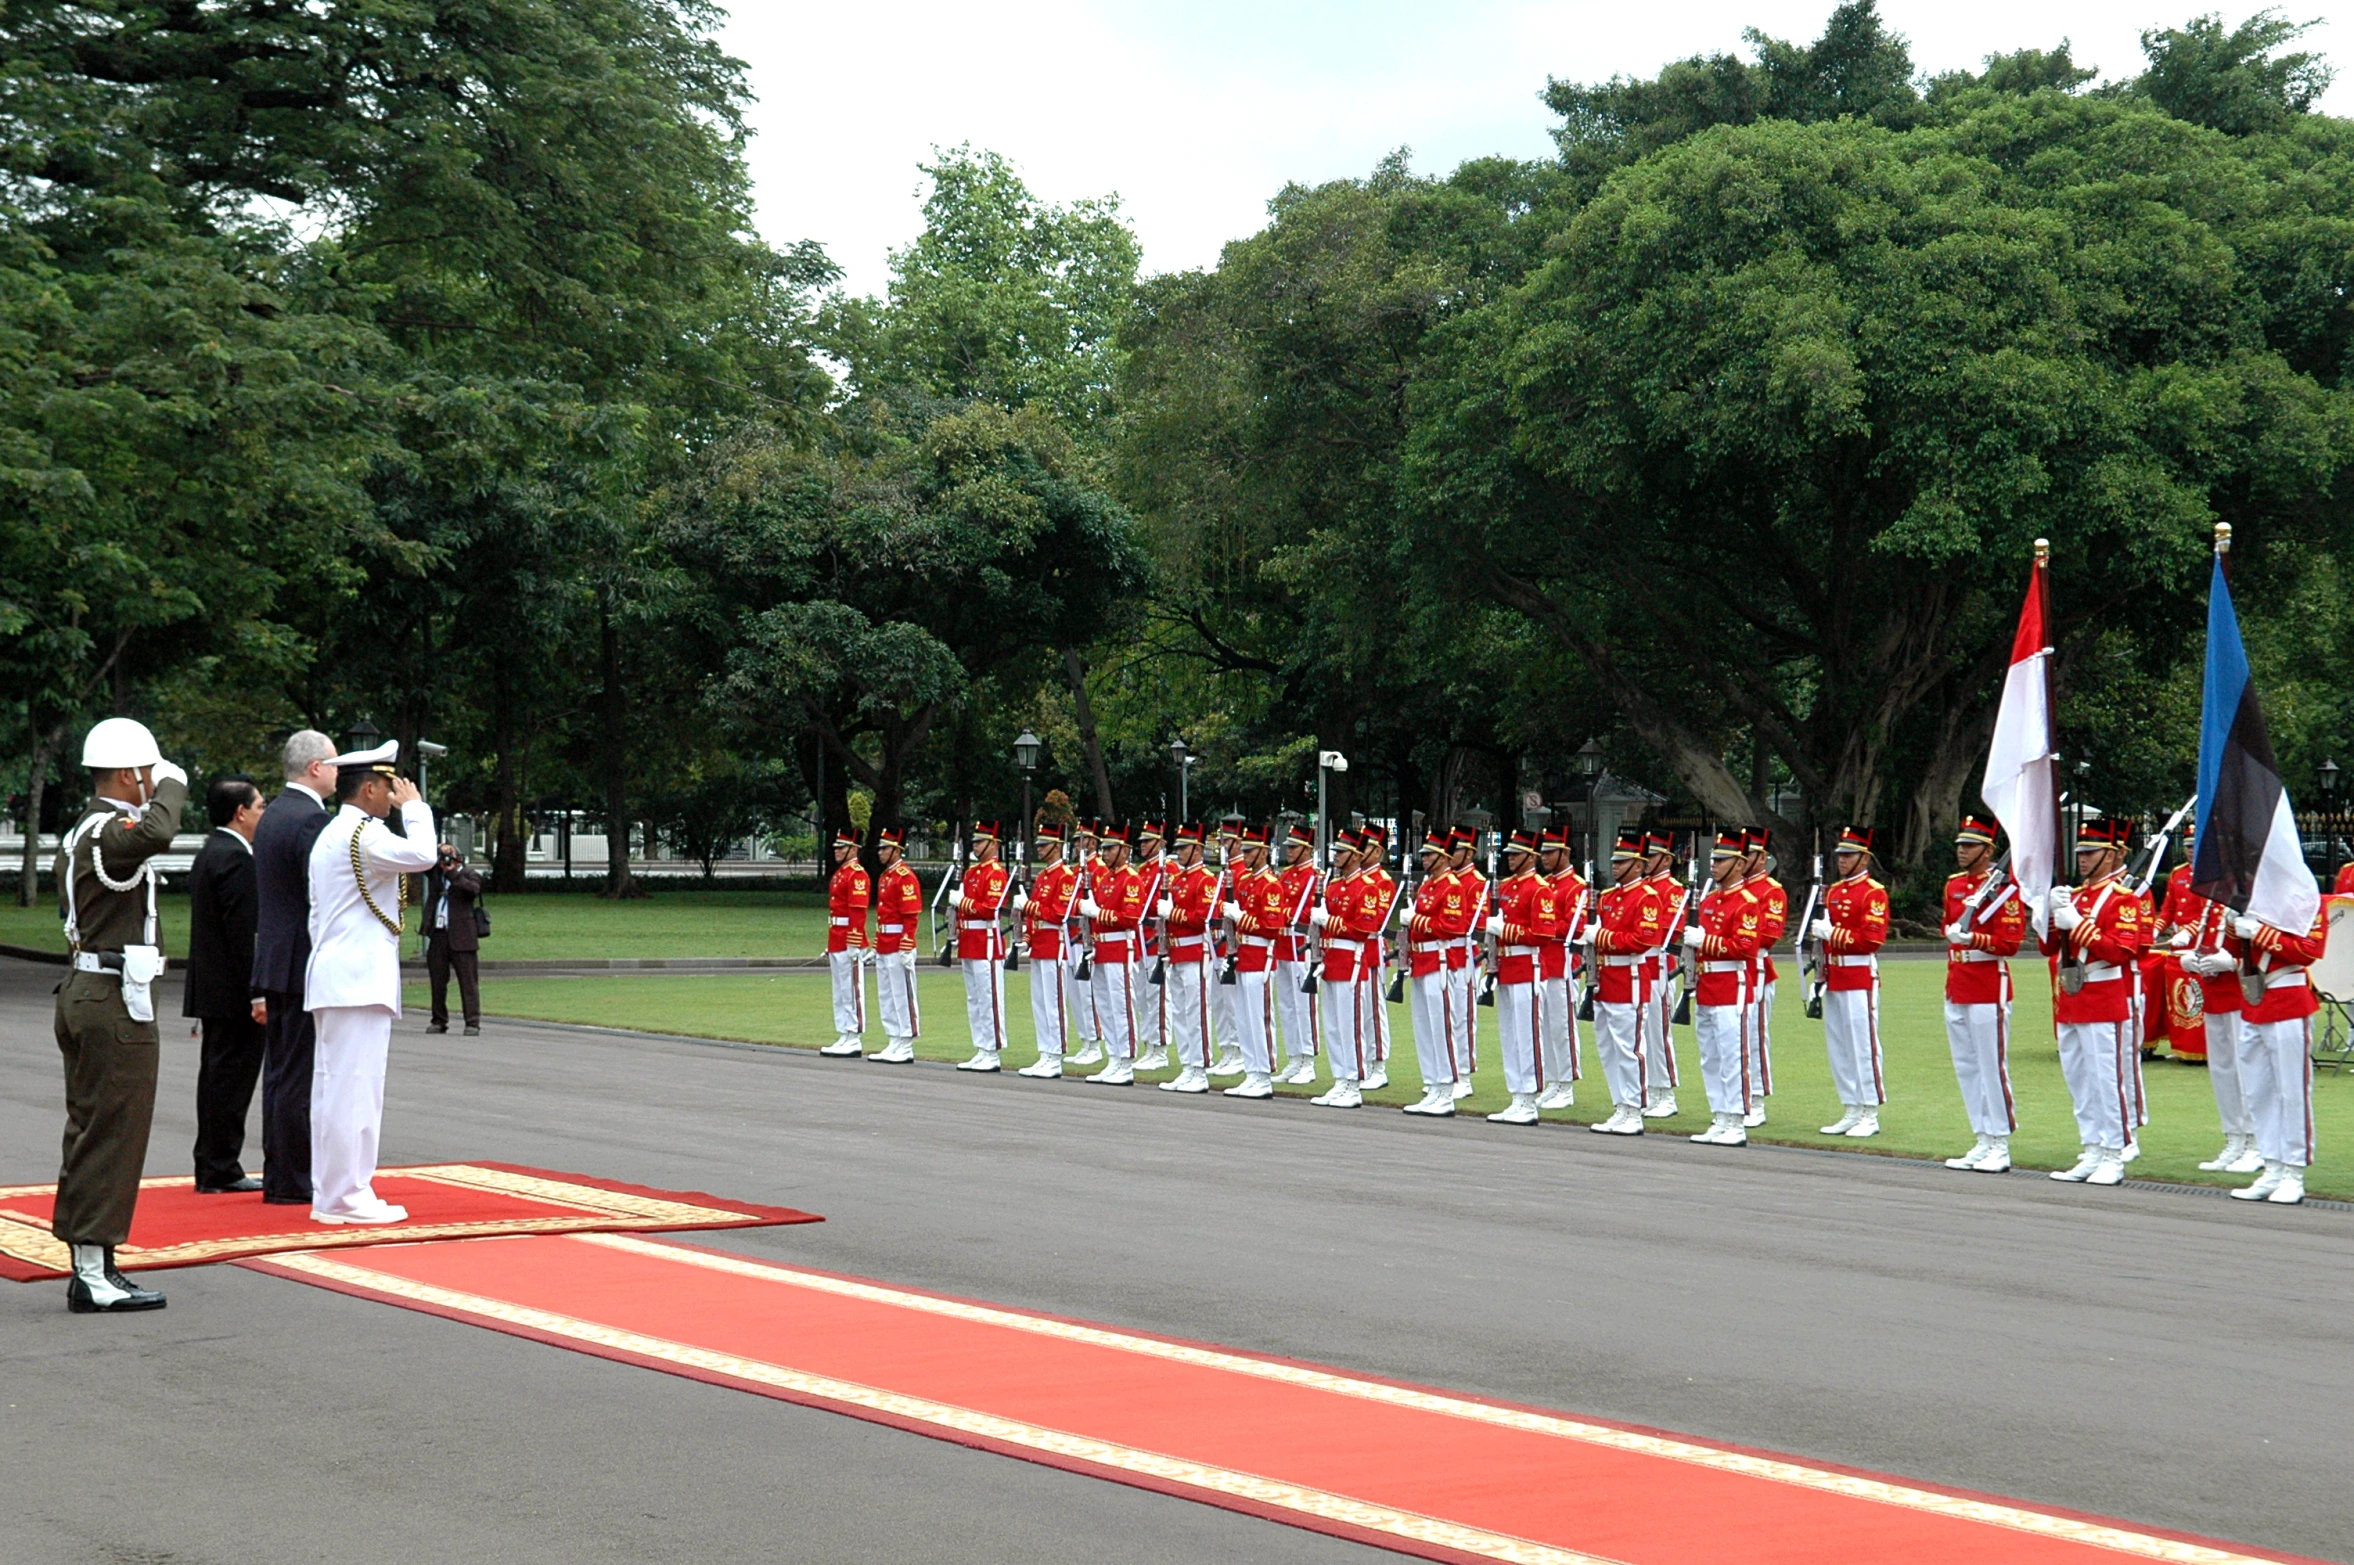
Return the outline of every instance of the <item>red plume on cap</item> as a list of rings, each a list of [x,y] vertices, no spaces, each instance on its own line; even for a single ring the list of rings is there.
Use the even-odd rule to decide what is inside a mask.
[[[2080,822],[2077,840],[2078,848],[2114,848],[2122,850],[2130,845],[2132,829],[2130,821],[2122,818],[2097,819]]]
[[[1342,828],[1334,833],[1333,844],[1336,850],[1354,852],[1359,850],[1363,842],[1363,834],[1354,828]]]
[[[1538,839],[1535,833],[1525,830],[1517,830],[1511,833],[1505,844],[1505,851],[1532,855],[1538,851]]]
[[[1130,829],[1125,823],[1115,824],[1106,823],[1099,831],[1099,841],[1105,843],[1117,843],[1124,846],[1130,843],[1131,837]]]
[[[1566,849],[1570,846],[1570,831],[1566,828],[1547,828],[1539,835],[1539,850]]]
[[[834,846],[859,846],[859,840],[854,830],[846,825],[837,828],[832,840]]]
[[[1843,828],[1837,843],[1837,851],[1869,854],[1875,851],[1876,832],[1873,828],[1851,825]]]
[[[1663,854],[1672,854],[1674,847],[1672,834],[1663,832],[1652,832],[1645,835],[1643,852],[1647,857]]]
[[[1060,843],[1065,840],[1065,829],[1060,822],[1048,822],[1039,824],[1035,834],[1036,840]]]
[[[1386,830],[1378,824],[1369,823],[1362,828],[1360,835],[1364,844],[1375,847],[1385,846],[1388,839]]]
[[[1165,842],[1167,838],[1167,831],[1164,824],[1156,821],[1146,820],[1138,825],[1136,834],[1139,840],[1146,838]]]
[[[1614,843],[1611,856],[1614,861],[1624,861],[1644,857],[1646,852],[1646,836],[1640,829],[1631,827],[1621,829]]]
[[[904,849],[905,827],[888,827],[880,830],[877,835],[877,846],[890,846]]]
[[[1420,851],[1431,851],[1443,854],[1447,853],[1451,847],[1452,834],[1434,827],[1426,832],[1421,847]]]
[[[1997,827],[1993,822],[1975,815],[1965,814],[1960,821],[1955,839],[1957,843],[1973,843],[1991,846],[1996,841]]]
[[[1204,839],[1203,827],[1197,823],[1185,823],[1177,826],[1174,833],[1174,843],[1179,846],[1192,845],[1200,845]]]
[[[1241,828],[1240,835],[1241,842],[1245,847],[1266,846],[1268,842],[1268,833],[1266,828],[1256,825],[1246,825]]]
[[[1745,852],[1755,853],[1769,850],[1771,843],[1771,833],[1769,829],[1760,827],[1747,828],[1743,834]]]
[[[998,823],[994,821],[975,821],[971,829],[972,840],[977,843],[982,841],[995,842],[999,841],[1000,831]]]
[[[1745,837],[1741,831],[1729,829],[1721,829],[1715,834],[1711,857],[1740,857],[1746,853]]]
[[[1316,839],[1314,829],[1304,822],[1291,824],[1285,835],[1285,846],[1314,847]]]

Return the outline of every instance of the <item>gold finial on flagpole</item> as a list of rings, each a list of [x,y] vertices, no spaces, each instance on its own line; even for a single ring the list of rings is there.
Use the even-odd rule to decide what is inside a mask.
[[[2033,541],[2034,561],[2039,566],[2048,564],[2050,549],[2049,539],[2040,537]]]
[[[2217,522],[2214,527],[2214,553],[2219,557],[2227,555],[2230,550],[2232,527],[2229,522]]]

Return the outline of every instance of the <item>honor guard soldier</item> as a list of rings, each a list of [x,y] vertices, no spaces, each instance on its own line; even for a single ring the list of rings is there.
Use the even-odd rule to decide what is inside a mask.
[[[1359,970],[1366,960],[1367,934],[1359,927],[1365,882],[1360,868],[1362,839],[1355,830],[1341,829],[1332,838],[1332,867],[1320,904],[1310,910],[1309,919],[1322,953],[1319,1015],[1333,1078],[1330,1089],[1310,1101],[1319,1106],[1354,1108],[1362,1104],[1362,1079],[1371,1065],[1375,1041]]]
[[[1752,1019],[1749,1025],[1749,1103],[1743,1121],[1744,1128],[1759,1128],[1766,1123],[1765,1099],[1772,1094],[1771,1029],[1778,974],[1771,951],[1786,931],[1789,917],[1789,893],[1772,872],[1770,831],[1754,827],[1745,833],[1746,885],[1760,902],[1759,948],[1752,960]]]
[[[1137,827],[1137,853],[1135,867],[1142,886],[1144,917],[1140,927],[1136,959],[1146,975],[1138,980],[1137,1045],[1136,1070],[1159,1070],[1168,1067],[1169,1012],[1165,966],[1165,931],[1160,928],[1156,911],[1167,877],[1175,865],[1165,850],[1167,824],[1148,820]],[[1149,975],[1158,972],[1161,980],[1155,983]]]
[[[1221,877],[1203,862],[1204,828],[1198,824],[1183,824],[1175,832],[1175,867],[1166,879],[1156,911],[1168,949],[1164,986],[1180,1068],[1177,1076],[1159,1084],[1162,1090],[1188,1094],[1207,1093],[1210,1083],[1208,1068],[1214,1050],[1213,995],[1216,968],[1210,929],[1217,915]]]
[[[1093,945],[1091,924],[1077,912],[1080,901],[1091,899],[1093,882],[1103,866],[1100,854],[1101,821],[1089,820],[1076,823],[1070,861],[1077,879],[1066,947],[1072,955],[1065,968],[1069,980],[1068,1007],[1079,1049],[1065,1061],[1072,1068],[1102,1063],[1104,1055],[1093,981]]]
[[[1454,1075],[1452,1094],[1457,1100],[1470,1096],[1477,1067],[1477,1008],[1479,932],[1489,911],[1489,882],[1476,863],[1480,835],[1468,829],[1458,828],[1449,836],[1449,859],[1446,873],[1456,883],[1465,912],[1462,930],[1450,938],[1447,959],[1450,1054]]]
[[[838,829],[831,844],[835,868],[828,885],[829,912],[827,946],[836,1039],[819,1053],[840,1058],[863,1053],[865,970],[869,958],[868,911],[871,898],[870,878],[857,856],[858,840],[848,826]]]
[[[1445,867],[1453,845],[1448,834],[1434,829],[1424,839],[1420,851],[1422,870],[1408,927],[1408,986],[1412,1023],[1425,1095],[1417,1103],[1404,1107],[1406,1113],[1444,1117],[1454,1114],[1456,1071],[1454,1003],[1456,988],[1447,963],[1478,909],[1467,901],[1463,886]]]
[[[1369,940],[1358,968],[1360,985],[1367,991],[1364,1001],[1371,1028],[1369,1038],[1370,1062],[1360,1081],[1361,1092],[1386,1088],[1392,1037],[1387,998],[1389,931],[1402,914],[1399,882],[1386,866],[1387,834],[1379,825],[1369,824],[1361,830],[1360,865],[1362,913],[1374,921],[1363,930]]]
[[[1876,953],[1887,940],[1891,904],[1886,886],[1872,877],[1876,834],[1869,828],[1850,826],[1841,832],[1834,855],[1837,880],[1825,889],[1813,932],[1825,951],[1824,1031],[1831,1076],[1844,1110],[1838,1120],[1822,1129],[1822,1134],[1864,1138],[1878,1134],[1878,1113],[1886,1098],[1882,1052],[1877,1027],[1879,984]]]
[[[1705,1091],[1711,1110],[1711,1128],[1688,1138],[1702,1145],[1745,1146],[1745,1118],[1750,1100],[1748,1024],[1752,1013],[1751,983],[1762,930],[1761,903],[1746,885],[1746,841],[1740,832],[1718,832],[1710,856],[1712,886],[1701,898],[1681,938],[1688,967],[1693,968],[1694,1022]]]
[[[1128,827],[1107,825],[1101,828],[1099,859],[1083,895],[1081,914],[1090,924],[1094,954],[1091,986],[1098,1028],[1108,1060],[1104,1069],[1085,1079],[1096,1084],[1127,1085],[1134,1081],[1138,996],[1137,955],[1142,919],[1142,880],[1127,859],[1130,844]]]
[[[1035,836],[1036,866],[1025,889],[1017,891],[1013,899],[1029,961],[1030,999],[1038,1058],[1019,1075],[1052,1080],[1062,1075],[1064,1054],[1070,1037],[1069,940],[1068,922],[1077,893],[1078,873],[1063,861],[1064,828],[1059,822],[1038,825]]]
[[[1971,1150],[1946,1162],[1952,1169],[2002,1174],[2011,1168],[2009,1141],[2017,1124],[2007,1058],[2008,1029],[2013,997],[2008,962],[2023,943],[2027,912],[2011,878],[1994,884],[1991,868],[1997,832],[1993,821],[1965,815],[1954,838],[1957,872],[1945,882],[1943,932],[1947,947],[1944,1012],[1946,1031],[1958,1087],[1975,1139]]]
[[[1569,1108],[1574,1105],[1574,1083],[1583,1078],[1576,1018],[1570,995],[1571,970],[1588,913],[1588,887],[1570,861],[1569,831],[1557,828],[1545,830],[1539,841],[1539,870],[1551,886],[1558,919],[1559,936],[1546,941],[1539,949],[1541,993],[1538,998],[1546,1083],[1535,1105],[1541,1110]]]
[[[1219,906],[1222,911],[1211,927],[1211,959],[1215,967],[1212,1013],[1218,1052],[1208,1070],[1213,1078],[1241,1075],[1245,1069],[1241,1045],[1239,991],[1234,964],[1238,950],[1232,926],[1222,910],[1233,901],[1233,884],[1242,867],[1242,827],[1237,821],[1222,821],[1215,837],[1213,864],[1220,876]]]
[[[2237,961],[2226,949],[2231,909],[2200,896],[2191,886],[2195,825],[2184,827],[2183,862],[2172,873],[2154,937],[2176,955],[2189,981],[2197,985],[2208,1075],[2224,1138],[2222,1151],[2197,1166],[2204,1171],[2249,1174],[2264,1169],[2264,1160],[2256,1145],[2256,1127],[2241,1080],[2238,1051],[2242,1004]]]
[[[2229,1192],[2235,1199],[2295,1205],[2305,1199],[2304,1181],[2314,1148],[2311,1043],[2311,1021],[2319,1006],[2307,969],[2325,953],[2327,933],[2325,906],[2305,932],[2291,933],[2244,915],[2231,917],[2227,951],[2236,959],[2243,1000],[2237,1044],[2240,1082],[2252,1113],[2263,1171],[2251,1185]]]
[[[1646,1119],[1672,1118],[1679,1110],[1675,1095],[1680,1083],[1680,1071],[1670,1028],[1671,1008],[1669,973],[1671,946],[1679,946],[1690,903],[1701,888],[1687,888],[1674,878],[1675,858],[1672,834],[1648,833],[1645,839],[1645,879],[1654,886],[1669,917],[1658,946],[1646,955],[1640,974],[1648,1002],[1641,1016],[1647,1093],[1643,1114]]]
[[[1276,936],[1286,927],[1287,915],[1280,878],[1268,864],[1268,833],[1260,827],[1247,827],[1240,839],[1240,863],[1230,879],[1227,915],[1236,932],[1237,1011],[1244,1068],[1243,1081],[1224,1091],[1227,1096],[1256,1099],[1273,1096],[1273,1054],[1276,1026],[1273,992],[1273,951]]]
[[[2062,1070],[2073,1102],[2082,1148],[2078,1164],[2050,1176],[2060,1181],[2110,1186],[2124,1179],[2124,1152],[2134,1130],[2130,1100],[2131,973],[2150,936],[2138,899],[2120,877],[2126,846],[2123,822],[2085,821],[2079,830],[2075,852],[2080,885],[2052,888],[2048,932],[2041,947],[2052,963],[2054,1019]]]
[[[1657,883],[1645,874],[1647,842],[1640,829],[1627,829],[1616,839],[1611,856],[1614,884],[1599,895],[1597,916],[1588,924],[1587,935],[1595,968],[1595,1038],[1597,1054],[1613,1104],[1613,1114],[1589,1127],[1598,1133],[1642,1135],[1649,1092],[1644,1018],[1653,1006],[1644,964],[1664,941],[1670,913]]]
[[[128,718],[109,718],[94,725],[85,738],[81,764],[90,772],[94,797],[61,842],[55,865],[70,967],[56,994],[54,1033],[63,1059],[67,1121],[50,1229],[71,1255],[67,1302],[73,1313],[131,1312],[165,1307],[163,1294],[131,1284],[115,1266],[114,1251],[129,1235],[151,1127],[159,1048],[151,985],[163,970],[154,857],[169,849],[187,796],[187,774],[163,758],[149,730]]]
[[[1313,969],[1309,963],[1310,916],[1322,892],[1323,876],[1314,863],[1315,831],[1306,823],[1291,825],[1285,837],[1284,864],[1278,876],[1287,922],[1275,937],[1271,986],[1286,1062],[1275,1080],[1286,1085],[1312,1084],[1316,1077],[1320,987],[1307,983]]]
[[[1487,1116],[1492,1123],[1533,1124],[1539,1122],[1539,1098],[1547,1089],[1543,1018],[1542,951],[1549,946],[1557,947],[1565,924],[1554,885],[1536,872],[1538,838],[1526,830],[1512,833],[1503,850],[1503,874],[1495,888],[1497,911],[1488,918],[1485,933],[1497,942],[1496,999],[1499,1049],[1510,1103],[1502,1110]]]
[[[872,953],[886,1048],[867,1058],[878,1063],[912,1063],[921,1028],[916,971],[925,898],[921,882],[904,857],[904,828],[886,828],[877,833],[876,854],[883,869],[876,889],[877,926]]]
[[[1010,889],[1011,875],[1001,860],[999,826],[993,821],[975,821],[970,836],[972,858],[949,902],[956,924],[956,951],[964,982],[969,1032],[974,1052],[958,1069],[977,1072],[997,1072],[1007,1039],[1004,1000],[1004,961],[1006,949],[1000,920]]]

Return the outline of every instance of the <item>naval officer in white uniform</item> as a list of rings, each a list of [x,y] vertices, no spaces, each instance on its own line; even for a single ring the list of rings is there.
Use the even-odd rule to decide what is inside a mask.
[[[327,1224],[383,1224],[404,1221],[406,1209],[381,1200],[371,1187],[377,1161],[391,1025],[400,1010],[399,942],[407,876],[432,868],[438,854],[432,814],[413,784],[394,770],[399,744],[395,740],[370,751],[335,756],[337,813],[319,834],[308,859],[311,951],[304,979],[304,1004],[314,1017],[317,1038],[311,1091],[312,1219]],[[403,834],[395,835],[383,822],[394,809],[400,810]]]

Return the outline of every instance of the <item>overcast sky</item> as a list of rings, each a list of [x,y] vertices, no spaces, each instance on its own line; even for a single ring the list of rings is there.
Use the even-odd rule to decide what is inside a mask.
[[[870,6],[788,0],[736,0],[726,45],[750,65],[756,135],[750,151],[763,233],[773,241],[820,240],[860,293],[882,290],[889,253],[920,229],[921,162],[933,148],[966,141],[1009,157],[1040,196],[1059,202],[1117,192],[1153,272],[1215,264],[1222,243],[1260,227],[1267,199],[1284,184],[1364,174],[1392,148],[1410,146],[1417,170],[1441,172],[1474,155],[1546,156],[1551,117],[1537,99],[1548,75],[1583,81],[1655,73],[1665,61],[1700,52],[1741,51],[1745,25],[1802,43],[1818,36],[1833,0],[1562,0],[1558,3],[1265,0],[947,3],[925,0]],[[1883,0],[1882,13],[1926,71],[1976,65],[1986,54],[2071,41],[2078,62],[2121,77],[2140,70],[2139,31],[2178,24],[2214,0]],[[2288,0],[2289,15],[2327,18],[2303,42],[2348,66],[2325,106],[2354,114],[2354,0]],[[2241,0],[2220,7],[2231,24],[2256,7]]]

